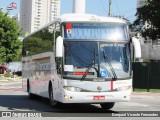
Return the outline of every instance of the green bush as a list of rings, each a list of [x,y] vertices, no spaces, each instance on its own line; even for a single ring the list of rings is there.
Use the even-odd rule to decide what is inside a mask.
[[[4,76],[7,77],[11,77],[11,76],[10,72],[6,72]]]

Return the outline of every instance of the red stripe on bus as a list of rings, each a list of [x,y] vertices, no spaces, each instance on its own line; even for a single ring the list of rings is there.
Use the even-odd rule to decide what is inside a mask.
[[[111,82],[111,92],[113,89],[113,79]]]
[[[38,61],[45,60],[49,60],[51,58],[49,57],[46,57],[42,58],[34,59],[31,61]]]
[[[22,61],[22,63],[29,63],[31,61],[29,60],[27,61]]]
[[[43,58],[33,59],[32,61],[38,61],[45,60],[49,60],[51,58],[49,57],[45,57]],[[31,60],[26,60],[28,61],[21,61],[24,63],[29,63],[30,61]]]

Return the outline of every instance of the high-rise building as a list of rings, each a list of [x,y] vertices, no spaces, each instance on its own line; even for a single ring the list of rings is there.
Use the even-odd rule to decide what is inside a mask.
[[[19,14],[11,15],[9,14],[8,16],[16,21],[17,21],[18,25],[20,21],[20,15]]]
[[[60,15],[60,0],[21,0],[20,3],[20,24],[23,30],[24,34],[28,34],[33,32],[46,24],[55,19],[55,17]]]

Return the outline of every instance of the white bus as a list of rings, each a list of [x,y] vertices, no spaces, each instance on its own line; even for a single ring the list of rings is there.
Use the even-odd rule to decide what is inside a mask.
[[[132,90],[132,77],[131,60],[130,39],[128,33],[128,28],[125,22],[121,19],[109,17],[102,17],[94,15],[86,14],[65,14],[56,19],[41,29],[31,34],[23,40],[23,48],[22,55],[23,53],[22,63],[23,89],[28,92],[30,97],[33,97],[33,95],[38,95],[44,97],[49,98],[50,102],[52,106],[57,107],[63,103],[77,103],[100,104],[103,109],[110,109],[114,106],[115,102],[129,101]],[[133,38],[135,49],[134,49],[136,57],[140,56],[139,52],[140,48],[136,38]]]

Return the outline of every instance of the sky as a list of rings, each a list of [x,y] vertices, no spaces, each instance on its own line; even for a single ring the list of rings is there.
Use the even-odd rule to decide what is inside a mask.
[[[125,17],[131,21],[132,22],[137,18],[135,17],[137,5],[137,0],[112,0],[112,15],[114,16],[118,16],[120,15]],[[102,16],[107,16],[108,14],[108,1],[110,0],[86,0],[86,13],[99,15]],[[12,15],[19,13],[20,7],[20,0],[0,0],[0,8],[3,8],[2,11],[6,12],[6,8],[11,6],[9,5],[13,2],[17,3],[17,9],[12,10],[11,9],[9,13]],[[61,14],[70,13],[72,12],[72,6],[73,0],[61,0]]]

